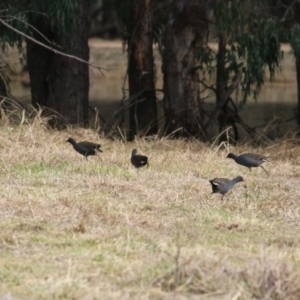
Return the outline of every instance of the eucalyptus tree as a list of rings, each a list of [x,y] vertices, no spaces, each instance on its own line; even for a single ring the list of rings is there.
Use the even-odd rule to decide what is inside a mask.
[[[152,135],[157,133],[157,112],[154,79],[153,37],[152,8],[152,4],[150,0],[122,0],[117,3],[116,8],[123,28],[122,35],[124,43],[127,47],[128,55],[128,67],[129,97],[129,139],[133,139],[136,136]]]
[[[252,1],[234,0],[230,1],[217,1],[214,7],[214,20],[211,28],[216,36],[218,44],[218,53],[215,55],[213,50],[206,45],[199,54],[198,58],[202,71],[202,75],[201,82],[205,87],[209,87],[209,82],[215,75],[215,84],[209,88],[216,94],[216,112],[213,116],[206,124],[205,131],[207,131],[212,121],[218,120],[220,133],[228,125],[233,126],[235,130],[235,139],[238,139],[238,133],[235,123],[240,123],[251,135],[255,132],[250,128],[239,118],[238,113],[243,107],[247,101],[248,97],[251,93],[255,99],[265,81],[267,68],[272,79],[276,69],[279,65],[282,55],[280,48],[280,30],[276,21],[267,14],[265,12],[268,6],[267,1]],[[235,105],[228,93],[230,86],[230,82],[233,78],[237,79],[240,84],[240,91],[238,94],[238,105]],[[232,109],[229,108],[228,103],[231,103]]]
[[[6,44],[22,46],[22,36],[18,34],[16,30],[26,34],[34,39],[26,39],[27,61],[29,71],[32,100],[33,106],[46,108],[49,114],[56,113],[57,119],[51,124],[63,127],[67,124],[85,124],[88,120],[88,92],[89,86],[88,65],[70,57],[75,56],[87,61],[89,57],[88,38],[88,31],[89,27],[88,14],[89,0],[78,0],[74,1],[62,0],[55,0],[51,1],[41,0],[24,1],[16,0],[7,0],[1,2],[1,20],[0,31],[1,43],[4,48]],[[53,49],[66,53],[69,57],[62,56],[39,45],[34,40],[40,42]],[[12,30],[2,24],[10,26],[16,29]]]
[[[199,93],[198,73],[199,69],[197,64],[196,57],[197,51],[205,41],[209,26],[208,16],[209,6],[213,1],[190,0],[188,1],[165,1],[166,5],[164,9],[166,13],[162,15],[162,19],[165,23],[162,27],[162,36],[161,40],[163,67],[162,68],[164,83],[164,100],[165,122],[165,133],[172,134],[177,137],[202,137],[203,114],[201,116],[201,101]]]
[[[267,1],[254,1],[250,2],[241,0],[224,1],[218,0],[193,0],[171,1],[159,1],[158,7],[163,7],[163,12],[156,15],[156,27],[159,23],[159,29],[163,63],[164,83],[164,100],[166,127],[166,133],[174,132],[176,136],[190,136],[210,139],[212,124],[218,122],[220,132],[230,123],[240,122],[249,133],[254,133],[238,116],[238,112],[246,102],[248,97],[252,92],[255,98],[264,82],[267,66],[272,77],[281,57],[277,25],[273,19],[264,15],[263,10],[267,5]],[[204,98],[203,93],[206,88],[214,92],[216,100],[216,108],[210,113],[204,110]],[[234,110],[229,111],[228,103],[232,103],[230,95],[241,86],[239,95],[240,101],[238,106],[234,106]],[[217,52],[208,44],[211,40],[219,43]]]
[[[297,104],[297,122],[300,126],[300,42],[300,5],[299,1],[295,0],[284,0],[280,1],[274,0],[268,0],[269,8],[267,12],[269,16],[274,18],[280,26],[282,33],[282,37],[285,42],[289,43],[293,52],[295,58],[295,62],[297,75]]]

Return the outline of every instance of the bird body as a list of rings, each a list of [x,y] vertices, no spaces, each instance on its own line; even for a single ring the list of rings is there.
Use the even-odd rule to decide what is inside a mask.
[[[86,141],[81,142],[77,143],[73,138],[70,138],[66,141],[70,143],[71,143],[74,149],[75,150],[79,153],[86,157],[86,158],[91,155],[96,155],[97,152],[104,152],[100,149],[101,145],[99,144],[98,144]]]
[[[148,165],[148,157],[146,156],[137,154],[137,150],[135,149],[132,150],[131,158],[131,162],[134,167],[138,168],[142,167],[146,165]]]
[[[267,174],[269,174],[268,173],[262,165],[266,160],[267,162],[267,157],[262,155],[251,153],[245,153],[238,156],[232,153],[229,153],[227,157],[227,158],[231,158],[235,160],[235,162],[239,164],[249,168],[251,172],[251,168],[254,167],[262,167]]]
[[[212,193],[218,193],[222,194],[222,198],[221,198],[223,201],[223,196],[229,191],[232,189],[235,184],[239,182],[244,181],[242,177],[240,176],[236,177],[231,180],[224,178],[215,178],[211,180],[209,180],[212,186]]]
[[[79,145],[89,149],[95,149],[93,150],[100,152],[104,152],[100,149],[101,145],[99,144],[98,144],[91,142],[87,141],[83,141],[78,143]]]

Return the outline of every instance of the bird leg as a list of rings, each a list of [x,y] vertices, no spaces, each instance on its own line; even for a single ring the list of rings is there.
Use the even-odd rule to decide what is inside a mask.
[[[268,176],[269,176],[269,174],[263,166],[262,165],[259,167],[262,167],[264,171],[265,171]]]

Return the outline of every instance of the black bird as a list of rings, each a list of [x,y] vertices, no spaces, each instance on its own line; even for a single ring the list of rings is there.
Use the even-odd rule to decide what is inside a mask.
[[[262,165],[266,160],[267,162],[267,157],[262,155],[250,153],[245,153],[238,156],[232,153],[229,153],[227,157],[227,158],[231,158],[235,160],[235,162],[246,167],[247,167],[251,170],[252,167],[260,167],[269,175],[268,173]]]
[[[104,152],[100,149],[101,145],[99,144],[98,144],[91,142],[85,141],[77,143],[76,142],[73,138],[70,138],[66,141],[72,144],[74,149],[79,153],[83,155],[87,159],[88,156],[92,155],[96,155],[97,152]]]
[[[137,150],[135,149],[132,150],[131,158],[131,162],[134,167],[138,168],[142,167],[146,165],[148,166],[148,157],[143,155],[139,155],[137,154]]]
[[[216,178],[208,181],[211,183],[212,187],[212,193],[218,193],[222,194],[222,196],[221,200],[223,200],[224,195],[233,188],[234,185],[239,182],[244,181],[242,177],[240,176],[237,177],[231,180],[224,178]]]

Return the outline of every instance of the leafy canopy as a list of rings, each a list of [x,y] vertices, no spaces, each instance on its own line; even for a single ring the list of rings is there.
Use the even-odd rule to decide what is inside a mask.
[[[31,36],[36,35],[40,24],[47,24],[50,30],[55,32],[63,38],[67,36],[68,32],[72,29],[76,27],[76,11],[78,7],[78,1],[62,0],[4,0],[0,5],[0,18],[5,22],[22,32]],[[16,44],[19,48],[21,47],[22,37],[17,33],[1,24],[0,25],[0,31],[1,45],[3,50],[8,45],[12,46]]]
[[[232,1],[219,1],[215,7],[214,12],[214,30],[218,38],[221,34],[226,37],[227,43],[225,50],[224,82],[228,82],[239,72],[243,72],[243,78],[241,83],[243,98],[245,100],[252,91],[255,99],[264,83],[267,68],[272,79],[283,55],[280,49],[280,42],[279,38],[281,30],[275,19],[270,16],[264,14],[263,7],[265,7],[262,0],[258,2],[254,1],[234,0]],[[203,64],[202,68],[207,69],[209,75],[213,74],[212,67],[212,61],[215,57],[208,48],[202,50],[201,56],[199,56],[199,61]]]

